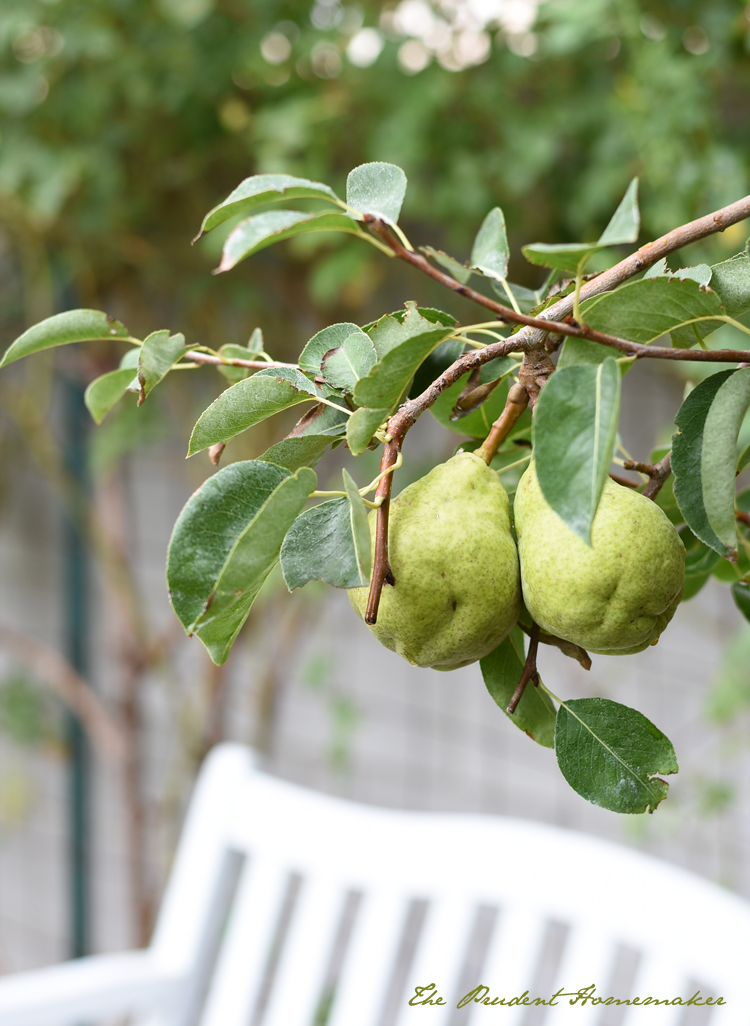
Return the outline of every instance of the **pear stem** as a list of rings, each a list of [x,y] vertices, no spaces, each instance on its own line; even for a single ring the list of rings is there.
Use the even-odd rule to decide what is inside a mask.
[[[474,452],[489,465],[497,450],[510,433],[513,427],[528,405],[529,397],[526,388],[519,382],[510,387],[505,406],[500,416],[494,423],[484,443]]]
[[[663,459],[651,468],[650,476],[650,480],[647,484],[642,494],[647,498],[654,500],[669,476],[671,472],[671,451],[665,455]]]
[[[538,679],[536,661],[540,632],[539,624],[534,623],[531,628],[529,648],[526,661],[520,679],[506,710],[508,715],[513,715],[522,697],[528,683],[533,680],[537,685]]]

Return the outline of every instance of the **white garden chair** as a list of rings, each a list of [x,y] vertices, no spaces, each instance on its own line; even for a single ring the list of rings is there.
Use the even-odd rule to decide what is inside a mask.
[[[457,1012],[458,997],[484,983],[491,997],[549,997],[561,987],[570,992],[595,984],[597,996],[688,998],[700,987],[702,997],[724,997],[725,1005],[699,1009],[703,1019],[681,1018],[687,1010],[679,1006],[571,1006],[565,997],[544,1010],[543,1026],[672,1025],[698,1021],[715,1026],[746,1026],[750,1021],[750,907],[736,896],[670,865],[596,839],[536,823],[476,815],[406,812],[367,807],[309,791],[259,772],[248,749],[226,743],[213,750],[200,773],[152,944],[147,950],[99,956],[0,979],[1,1026],[73,1026],[129,1021],[144,1026],[443,1026],[528,1026],[543,1009],[471,1003]],[[417,988],[433,984],[446,1005],[408,1005]]]

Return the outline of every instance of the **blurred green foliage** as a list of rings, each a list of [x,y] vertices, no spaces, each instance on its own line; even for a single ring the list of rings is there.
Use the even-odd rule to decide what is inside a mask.
[[[0,310],[6,334],[61,305],[61,288],[80,305],[108,308],[140,333],[167,324],[211,345],[243,340],[257,321],[295,348],[328,318],[372,313],[372,293],[394,285],[381,260],[340,239],[284,246],[223,280],[210,278],[213,242],[191,249],[189,243],[205,212],[252,172],[281,171],[317,178],[341,191],[347,170],[372,158],[398,163],[411,178],[404,215],[422,242],[436,242],[463,256],[483,216],[495,203],[504,206],[515,251],[522,242],[596,236],[633,174],[641,174],[645,238],[745,194],[750,143],[746,128],[750,107],[749,14],[734,0],[547,0],[540,4],[536,25],[517,37],[489,26],[493,47],[484,63],[453,72],[434,60],[416,74],[402,71],[405,31],[398,32],[398,5],[304,0],[4,0],[0,37],[0,219],[6,241],[6,278],[15,269],[24,285]],[[356,32],[382,25],[383,50],[368,68],[353,65],[344,53]],[[519,267],[515,275],[535,280],[533,270]]]

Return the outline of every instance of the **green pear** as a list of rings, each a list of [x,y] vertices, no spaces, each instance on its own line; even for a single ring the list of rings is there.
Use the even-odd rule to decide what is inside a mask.
[[[518,559],[510,524],[508,496],[496,473],[473,453],[461,452],[405,489],[390,506],[388,556],[396,585],[384,584],[376,623],[369,628],[383,645],[414,665],[448,671],[471,663],[490,653],[510,633],[520,614],[521,600]],[[364,619],[369,588],[365,587],[348,591],[353,608]],[[376,512],[369,517],[374,549]]]
[[[534,620],[544,630],[594,653],[616,655],[636,653],[655,643],[671,619],[681,599],[684,580],[685,548],[674,526],[656,504],[639,493],[607,479],[592,526],[590,547],[577,536],[550,507],[541,491],[533,463],[519,481],[514,507],[524,602]]]

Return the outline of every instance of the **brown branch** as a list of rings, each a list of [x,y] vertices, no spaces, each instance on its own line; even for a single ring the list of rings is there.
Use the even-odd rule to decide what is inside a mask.
[[[610,472],[608,477],[620,485],[636,490],[641,486],[638,483],[612,472]]]
[[[565,655],[576,660],[586,671],[590,670],[592,664],[591,659],[587,652],[579,646],[566,640],[539,630],[539,644],[545,644],[559,648]],[[517,626],[529,637],[533,630],[520,621]]]
[[[544,345],[550,333],[596,341],[638,358],[656,358],[702,362],[743,362],[747,357],[747,351],[676,349],[639,344],[595,331],[572,321],[574,294],[568,295],[541,312],[540,317],[531,317],[518,313],[461,283],[435,267],[422,255],[406,248],[393,236],[385,223],[369,214],[363,219],[371,232],[388,245],[395,256],[410,264],[450,290],[490,310],[504,323],[524,325],[521,329],[509,338],[463,356],[456,361],[419,396],[405,403],[388,422],[388,433],[393,442],[386,445],[381,462],[381,472],[390,468],[396,460],[406,433],[423,411],[433,404],[442,392],[466,373],[495,358],[519,351],[527,352]],[[720,210],[682,226],[647,244],[611,268],[585,283],[580,290],[580,302],[611,290],[674,251],[726,228],[750,216],[750,195]],[[383,583],[392,576],[388,562],[387,545],[388,518],[392,473],[382,479],[377,494],[384,500],[378,512],[374,563],[366,613],[366,623],[375,624]],[[644,493],[654,498],[669,473],[658,485],[652,479]],[[527,387],[533,404],[536,395]]]
[[[653,472],[650,480],[646,485],[642,493],[647,498],[655,500],[662,487],[671,473],[671,452],[668,452],[661,461],[653,466]]]
[[[0,625],[0,645],[42,681],[48,684],[79,719],[100,756],[111,761],[121,762],[126,754],[122,734],[92,689],[64,658],[48,647],[24,634]]]
[[[277,367],[284,367],[298,369],[298,365],[276,361],[249,360],[239,359],[227,359],[211,354],[195,351],[191,351],[184,354],[182,360],[188,363],[195,363],[219,366],[231,366],[259,370]]]
[[[531,628],[529,648],[526,661],[520,679],[506,710],[509,715],[513,715],[521,699],[527,685],[530,680],[538,681],[536,665],[536,659],[539,641],[540,629],[538,625],[534,623]]]
[[[502,443],[508,435],[528,405],[529,397],[527,390],[521,383],[516,383],[510,387],[505,406],[500,416],[493,424],[489,434],[483,443],[475,452],[488,465]]]
[[[750,525],[750,513],[738,510],[735,510],[735,519],[749,527]]]
[[[527,350],[531,344],[540,345],[549,332],[595,341],[613,348],[629,356],[700,362],[739,362],[747,359],[747,351],[733,350],[703,350],[677,349],[641,344],[593,330],[572,320],[574,296],[570,294],[540,313],[537,318],[521,314],[461,283],[435,267],[422,255],[407,249],[391,234],[386,223],[368,214],[364,219],[371,232],[388,245],[397,257],[412,265],[444,286],[491,311],[503,322],[526,326],[513,336],[516,350]],[[580,302],[610,290],[677,249],[719,231],[750,216],[750,195],[721,210],[683,226],[642,247],[638,251],[582,286],[580,293]]]
[[[638,461],[628,459],[623,462],[624,469],[630,470],[634,470],[651,478],[658,476],[659,472],[655,466]]]

